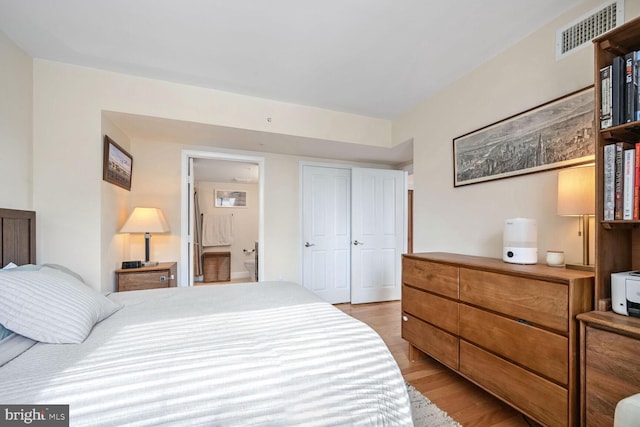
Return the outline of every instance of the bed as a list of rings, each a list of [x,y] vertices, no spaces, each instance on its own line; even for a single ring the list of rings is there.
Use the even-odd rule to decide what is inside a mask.
[[[0,404],[69,404],[71,425],[208,425],[213,426],[256,425],[275,426],[298,425],[330,425],[397,426],[412,425],[410,406],[404,381],[396,363],[380,337],[371,329],[294,283],[270,282],[160,289],[114,293],[105,298],[81,282],[81,278],[62,266],[44,264],[0,271],[0,323],[26,343],[24,350],[0,367]],[[77,323],[95,323],[86,331],[75,328],[73,316],[91,318]],[[18,310],[14,306],[24,303],[36,305]],[[48,289],[43,296],[37,294],[44,285]]]

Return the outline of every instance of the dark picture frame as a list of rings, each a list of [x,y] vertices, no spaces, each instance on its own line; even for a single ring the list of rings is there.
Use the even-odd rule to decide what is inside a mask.
[[[105,134],[104,139],[103,164],[103,180],[123,188],[130,191],[131,187],[131,183],[133,163],[133,159],[131,155],[114,141]]]
[[[472,184],[593,162],[595,157],[594,86],[589,86],[453,139],[454,187]]]

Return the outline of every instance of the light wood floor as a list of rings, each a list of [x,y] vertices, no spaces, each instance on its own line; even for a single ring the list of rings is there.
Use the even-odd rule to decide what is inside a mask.
[[[511,426],[529,426],[525,418],[516,411],[436,361],[428,357],[412,362],[408,360],[408,343],[401,338],[401,308],[400,301],[360,305],[338,304],[336,307],[369,325],[383,338],[397,362],[406,381],[412,385],[440,408],[465,427],[479,426],[483,427],[496,426],[504,427]]]

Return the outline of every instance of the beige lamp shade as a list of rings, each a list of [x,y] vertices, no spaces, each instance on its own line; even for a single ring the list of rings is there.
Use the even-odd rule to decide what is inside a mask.
[[[161,209],[155,208],[136,207],[129,217],[120,231],[122,233],[163,233],[171,231],[168,224]]]
[[[595,173],[593,164],[587,166],[564,169],[559,172],[558,177],[557,214],[564,216],[595,215]]]
[[[152,208],[136,207],[120,230],[121,233],[145,233],[145,266],[153,266],[159,264],[155,261],[150,261],[150,241],[151,233],[164,233],[170,231],[168,224],[161,209],[157,208]]]

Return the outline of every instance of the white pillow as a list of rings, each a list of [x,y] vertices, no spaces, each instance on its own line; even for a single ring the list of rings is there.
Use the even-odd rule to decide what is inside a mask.
[[[81,343],[87,337],[94,325],[114,313],[122,307],[85,285],[74,277],[59,270],[44,267],[37,271],[19,271],[0,275],[0,323],[8,329],[33,340],[49,343]]]
[[[16,263],[10,262],[5,266],[4,265],[3,270],[9,270],[17,267]]]

